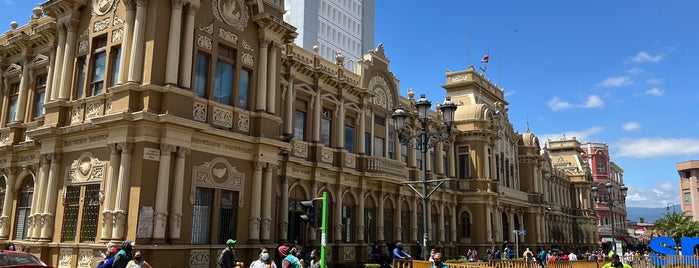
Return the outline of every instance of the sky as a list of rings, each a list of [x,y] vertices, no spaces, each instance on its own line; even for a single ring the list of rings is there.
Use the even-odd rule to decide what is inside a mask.
[[[629,188],[626,206],[643,207],[663,207],[680,202],[679,181],[676,163],[699,159],[699,9],[699,1],[689,0],[663,1],[639,0],[602,1],[504,0],[470,1],[456,0],[432,1],[413,1],[376,0],[375,42],[383,44],[393,72],[400,82],[400,94],[406,96],[409,88],[435,102],[442,102],[446,93],[441,87],[446,81],[445,70],[460,71],[471,65],[482,67],[481,58],[487,53],[489,57],[486,76],[505,90],[509,118],[516,132],[523,133],[529,128],[544,144],[548,139],[575,138],[583,142],[609,143],[612,160],[624,170],[624,182]],[[42,1],[30,0],[0,0],[0,33],[7,31],[11,20],[25,25],[29,20],[32,8]]]

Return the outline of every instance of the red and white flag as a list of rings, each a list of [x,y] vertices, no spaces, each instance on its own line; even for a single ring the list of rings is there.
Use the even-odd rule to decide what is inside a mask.
[[[483,63],[488,63],[489,57],[489,55],[487,54],[485,54],[481,61]]]

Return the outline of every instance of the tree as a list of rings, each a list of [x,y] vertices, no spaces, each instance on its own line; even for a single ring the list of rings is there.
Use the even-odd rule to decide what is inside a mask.
[[[679,241],[681,237],[695,237],[699,236],[699,222],[693,221],[692,218],[687,215],[686,212],[676,213],[677,212],[669,213],[669,212],[664,214],[662,218],[656,221],[655,226],[655,231],[665,231],[667,236],[672,238],[676,241]]]

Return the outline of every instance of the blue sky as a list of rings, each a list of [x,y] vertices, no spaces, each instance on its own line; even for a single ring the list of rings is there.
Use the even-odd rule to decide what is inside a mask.
[[[376,0],[376,43],[383,43],[393,71],[400,81],[400,93],[405,96],[410,87],[418,94],[425,93],[432,102],[441,102],[444,97],[445,70],[461,71],[471,64],[480,68],[480,60],[487,50],[490,56],[487,76],[506,90],[510,119],[516,131],[525,132],[529,121],[530,130],[542,140],[574,137],[583,142],[604,142],[610,145],[613,161],[623,168],[625,181],[630,188],[627,206],[664,207],[670,203],[680,203],[676,163],[699,158],[699,14],[699,1],[690,0],[664,1],[637,0],[607,1],[528,1],[516,0],[460,1],[402,1]],[[29,21],[32,7],[43,1],[25,0],[0,0],[0,32],[5,32],[13,19],[23,25]]]

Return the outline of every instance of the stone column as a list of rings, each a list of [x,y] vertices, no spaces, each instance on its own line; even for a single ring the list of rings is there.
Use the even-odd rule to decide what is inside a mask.
[[[336,193],[335,195],[337,196],[335,204],[334,215],[333,214],[335,226],[334,227],[334,239],[337,241],[341,241],[342,237],[342,187],[338,185],[336,189]]]
[[[182,30],[182,8],[185,4],[184,0],[171,0],[170,20],[170,31],[167,50],[167,64],[165,67],[165,84],[177,85],[177,72],[179,68],[180,58],[179,59],[180,49],[180,33]]]
[[[345,113],[344,100],[342,97],[339,104],[338,105],[338,115],[336,119],[336,134],[337,140],[336,145],[337,143],[337,148],[344,148],[345,146],[345,133],[344,129],[345,125]]]
[[[366,118],[366,110],[364,105],[362,105],[361,112],[359,113],[360,119],[359,117],[359,122],[358,133],[356,133],[355,137],[358,137],[357,150],[358,154],[364,155],[368,154],[365,149],[366,145],[365,147]]]
[[[252,187],[250,211],[250,218],[248,219],[249,227],[249,232],[250,240],[259,240],[260,236],[260,213],[262,193],[262,167],[264,163],[257,161],[253,163],[254,167],[252,183]]]
[[[55,56],[55,60],[53,63],[53,68],[54,72],[58,74],[62,74],[63,63],[64,59],[63,59],[65,51],[64,50],[66,42],[66,30],[60,22],[56,27],[58,32],[58,40],[56,52]],[[51,94],[46,93],[45,98],[50,100],[54,100],[58,99],[62,75],[51,80]]]
[[[191,88],[193,58],[194,30],[195,15],[199,8],[199,5],[193,5],[193,3],[189,3],[187,7],[186,12],[185,24],[182,43],[183,47],[180,50],[181,59],[181,63],[179,73],[179,85],[184,88]]]
[[[255,110],[260,111],[266,111],[267,91],[267,79],[268,49],[268,43],[270,42],[263,37],[261,37],[259,48],[259,52],[258,71],[258,84],[256,94],[256,105]]]
[[[439,206],[438,211],[439,211],[437,228],[435,228],[438,232],[438,236],[437,241],[442,242],[449,242],[445,240],[445,233],[446,231],[444,227],[445,225],[444,209],[444,205],[443,204]]]
[[[128,82],[140,83],[142,81],[144,52],[145,38],[145,31],[147,10],[148,0],[136,0],[136,17],[134,23],[134,30],[131,50],[129,62],[130,66],[128,74]]]
[[[124,33],[122,43],[122,49],[120,57],[119,75],[118,80],[118,84],[125,84],[128,80],[128,76],[130,69],[130,61],[129,61],[132,49],[132,44],[134,28],[134,24],[136,9],[136,0],[123,0],[126,10],[126,12],[123,29],[124,29]]]
[[[64,49],[64,55],[62,60],[63,66],[60,71],[62,77],[61,78],[60,89],[58,98],[64,100],[69,100],[72,86],[71,85],[73,77],[73,66],[75,57],[76,43],[76,34],[78,21],[71,19],[64,24],[67,30],[66,43]]]
[[[455,157],[455,152],[456,148],[454,143],[452,143],[448,150],[447,157],[447,163],[448,177],[452,178],[456,177],[456,170],[455,163],[456,161]]]
[[[382,191],[379,195],[378,202],[378,206],[376,215],[377,237],[376,237],[378,241],[383,241],[385,240],[384,233],[384,212],[385,208],[384,203],[385,205],[384,198],[384,194]]]
[[[171,0],[171,12],[169,34],[169,38],[167,54],[166,75],[165,84],[177,85],[178,79],[178,67],[179,62],[181,34],[182,18],[182,10],[185,3],[184,0]]]
[[[269,50],[269,54],[267,66],[268,68],[267,76],[268,80],[267,89],[267,112],[270,114],[276,114],[276,92],[278,88],[278,79],[276,74],[277,58],[277,46],[275,42],[270,42]]]
[[[290,75],[285,93],[284,100],[284,106],[285,110],[284,117],[284,134],[290,137],[294,137],[294,115],[295,117],[294,103],[295,99],[293,89],[294,81],[293,81],[295,77],[292,75]]]
[[[416,138],[411,138],[407,146],[408,154],[408,162],[407,166],[410,167],[416,167],[421,170],[423,167],[421,166],[417,167],[417,154],[423,154],[417,149],[415,149],[414,145],[418,142]]]
[[[274,174],[275,165],[268,163],[264,175],[263,187],[262,194],[262,207],[261,234],[261,240],[270,240],[271,236],[272,210],[274,209],[272,205],[274,199],[273,194],[272,182]]]
[[[313,122],[312,142],[321,142],[321,131],[322,109],[322,95],[321,90],[318,86],[315,93],[317,94],[313,98]]]
[[[395,228],[395,240],[398,241],[402,241],[402,231],[403,227],[402,218],[402,202],[400,196],[397,197],[396,208],[396,212],[394,216]]]
[[[450,234],[451,241],[446,241],[449,242],[457,242],[457,230],[459,226],[457,224],[458,213],[456,209],[456,205],[452,204],[452,215],[451,220],[450,218],[452,228],[451,229],[451,236]]]
[[[289,181],[287,176],[281,176],[281,189],[280,203],[278,207],[279,219],[279,240],[282,242],[286,242],[288,233],[288,222],[289,192]]]
[[[0,238],[5,239],[9,239],[10,231],[11,228],[12,202],[13,197],[15,194],[13,185],[15,185],[16,176],[14,168],[6,168],[2,170],[7,179],[6,184],[6,189],[4,199],[2,214],[0,217]]]
[[[169,220],[169,239],[179,239],[180,237],[182,213],[184,186],[185,158],[190,152],[190,148],[185,148],[179,147],[177,153],[175,167],[174,181],[172,191],[171,212]]]
[[[115,206],[113,211],[114,217],[112,235],[112,240],[122,240],[125,238],[126,224],[130,192],[130,181],[131,155],[133,147],[133,144],[125,142],[117,143],[117,148],[121,150],[118,182],[116,192]]]
[[[109,174],[103,183],[105,186],[105,195],[102,212],[101,241],[108,241],[111,239],[112,235],[114,216],[113,212],[114,206],[114,202],[116,197],[114,193],[117,188],[118,177],[119,175],[120,154],[119,149],[116,143],[111,143],[107,145],[110,151]]]
[[[58,181],[60,176],[59,171],[62,155],[59,153],[53,153],[47,155],[51,162],[50,167],[50,171],[47,185],[45,193],[45,205],[43,209],[43,224],[40,239],[43,240],[51,240],[54,233],[53,231],[58,189],[57,188]]]
[[[56,57],[57,57],[55,49],[51,49],[50,54],[49,64],[50,65],[46,66],[48,75],[47,76],[46,87],[44,97],[44,103],[43,101],[44,106],[50,101],[53,93],[54,70],[54,66],[56,63]],[[45,114],[44,110],[41,114]]]
[[[492,219],[491,215],[492,211],[491,206],[486,204],[485,207],[485,211],[486,211],[485,215],[486,221],[486,241],[490,242],[493,241]]]
[[[357,233],[357,241],[364,241],[364,237],[366,230],[368,226],[365,226],[365,201],[366,191],[365,189],[361,189],[359,198],[358,202],[357,215],[357,227],[356,225]]]
[[[435,168],[434,173],[439,174],[446,175],[445,170],[445,168],[443,158],[444,146],[443,142],[439,142],[436,147],[434,156],[435,158]]]
[[[410,214],[411,214],[410,222],[411,234],[410,241],[418,241],[418,229],[417,220],[418,216],[417,209],[417,200],[413,200],[412,209]]]
[[[22,73],[19,86],[19,94],[17,104],[17,110],[15,115],[14,122],[24,122],[26,109],[28,91],[31,78],[29,70],[30,70],[29,65],[31,59],[26,50],[22,52],[23,65],[22,68]]]
[[[153,234],[153,239],[156,240],[165,241],[166,228],[168,215],[169,188],[170,182],[171,154],[176,151],[176,146],[169,144],[161,144],[160,149],[161,154],[159,164],[157,188],[155,207],[155,222]]]
[[[394,160],[400,161],[402,162],[401,158],[402,156],[402,145],[400,141],[400,137],[399,137],[397,132],[394,132],[392,131],[394,139],[393,141],[394,143],[394,149],[395,153],[393,159]]]
[[[40,162],[41,162],[41,167],[40,176],[37,183],[34,184],[37,185],[35,191],[36,195],[35,202],[32,203],[32,210],[31,214],[34,222],[32,232],[28,232],[28,236],[35,238],[41,238],[41,222],[40,218],[43,212],[44,204],[46,193],[46,188],[47,188],[50,170],[50,156],[46,154],[42,154]]]

